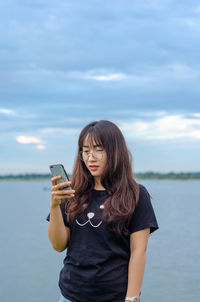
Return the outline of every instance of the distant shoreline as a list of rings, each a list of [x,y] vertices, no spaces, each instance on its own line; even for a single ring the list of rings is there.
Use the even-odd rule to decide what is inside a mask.
[[[138,179],[153,179],[162,180],[166,179],[181,180],[200,180],[200,172],[183,172],[177,173],[173,172],[165,173],[161,173],[149,171],[150,172],[136,173],[134,174],[137,180]],[[0,181],[12,181],[17,180],[15,181],[26,180],[32,180],[30,181],[37,180],[50,180],[51,176],[50,174],[37,174],[31,173],[33,174],[25,174],[11,175],[13,174],[5,175],[0,175]]]

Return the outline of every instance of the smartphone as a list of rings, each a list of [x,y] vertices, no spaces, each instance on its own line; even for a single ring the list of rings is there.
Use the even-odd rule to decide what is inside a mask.
[[[53,177],[59,175],[63,178],[57,180],[57,184],[60,183],[65,182],[70,180],[68,175],[66,171],[65,170],[64,166],[61,164],[54,164],[56,165],[51,165],[49,166],[51,173]],[[68,187],[64,187],[60,190],[66,189],[70,189],[68,190],[72,189],[72,187],[70,184]]]

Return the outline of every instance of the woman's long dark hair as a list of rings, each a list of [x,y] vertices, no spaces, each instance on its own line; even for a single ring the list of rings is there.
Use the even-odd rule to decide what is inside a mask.
[[[94,179],[79,155],[82,150],[84,140],[87,137],[91,143],[94,142],[101,145],[107,154],[107,164],[101,179],[101,183],[105,188],[109,195],[104,204],[103,219],[107,224],[110,229],[118,234],[123,234],[128,235],[128,226],[132,215],[139,198],[139,186],[134,178],[131,165],[131,155],[127,148],[125,140],[119,128],[114,123],[104,120],[92,122],[81,131],[79,138],[77,155],[71,180],[72,182],[72,186],[76,192],[75,197],[67,201],[67,218],[71,221],[77,214],[81,213],[86,209],[90,202],[92,197],[92,191],[94,187]]]

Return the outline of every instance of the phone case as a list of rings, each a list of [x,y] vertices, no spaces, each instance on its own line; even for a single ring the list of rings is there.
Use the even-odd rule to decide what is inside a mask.
[[[57,179],[57,184],[60,183],[64,182],[69,181],[69,178],[67,174],[63,165],[61,164],[56,164],[54,165],[50,165],[50,168],[49,166],[52,176],[55,176],[60,175],[62,178],[58,180]],[[69,186],[62,189],[72,189],[71,185]]]

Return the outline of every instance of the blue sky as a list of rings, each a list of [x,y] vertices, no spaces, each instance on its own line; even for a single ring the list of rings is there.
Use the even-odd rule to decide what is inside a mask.
[[[77,148],[77,141],[80,130],[88,123],[95,120],[107,119],[116,123],[123,132],[133,156],[133,168],[136,173],[150,170],[163,172],[176,171],[199,171],[200,155],[200,17],[200,1],[187,1],[147,0],[141,1],[91,0],[81,1],[17,0],[0,2],[0,174],[16,173],[47,172],[49,164],[61,162],[71,173]]]

